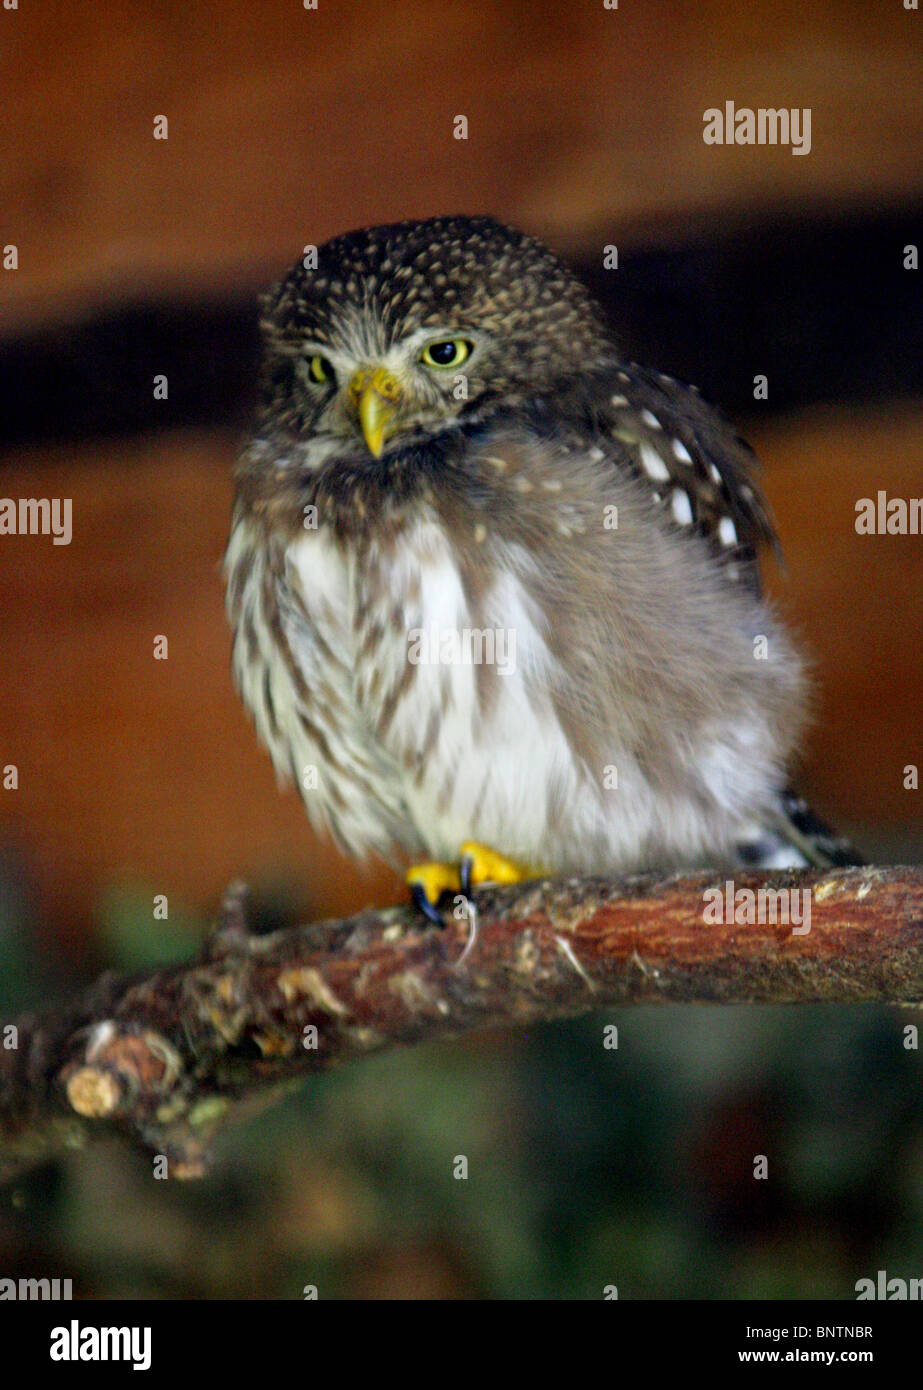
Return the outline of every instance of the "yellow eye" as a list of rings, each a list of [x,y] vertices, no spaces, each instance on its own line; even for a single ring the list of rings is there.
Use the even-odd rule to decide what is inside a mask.
[[[320,355],[313,355],[309,361],[309,376],[314,383],[322,384],[333,380],[335,375],[332,366],[328,360]]]
[[[446,369],[460,366],[469,356],[473,345],[463,337],[453,339],[439,340],[429,344],[422,352],[420,359],[425,365],[438,369]]]

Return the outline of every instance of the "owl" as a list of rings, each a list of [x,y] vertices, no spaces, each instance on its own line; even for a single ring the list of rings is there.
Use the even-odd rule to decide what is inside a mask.
[[[442,892],[539,873],[580,874],[717,865],[855,862],[857,857],[789,789],[789,771],[806,724],[810,695],[804,660],[760,588],[759,551],[776,542],[751,451],[695,389],[625,359],[616,335],[582,283],[539,240],[487,217],[449,216],[364,229],[334,238],[293,268],[263,300],[261,406],[238,461],[226,574],[236,683],[279,774],[298,786],[311,819],[354,857],[374,853],[406,866],[413,894],[431,916]]]

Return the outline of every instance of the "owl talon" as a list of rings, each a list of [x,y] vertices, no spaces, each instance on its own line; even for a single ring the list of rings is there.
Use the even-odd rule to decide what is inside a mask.
[[[463,853],[460,862],[460,892],[466,900],[470,901],[472,896],[472,880],[474,865],[474,857],[470,854]]]
[[[405,881],[410,889],[414,901],[430,922],[440,926],[446,925],[438,910],[438,904],[443,894],[459,892],[460,879],[458,868],[454,865],[432,862],[413,866],[407,872]]]
[[[405,879],[414,901],[430,922],[443,926],[444,922],[438,910],[438,903],[444,894],[460,894],[471,903],[472,890],[486,883],[509,884],[522,881],[533,875],[529,869],[477,842],[469,841],[461,845],[459,865],[431,862],[415,865],[408,870]]]
[[[410,883],[411,896],[415,904],[428,921],[443,929],[446,924],[436,905],[431,902],[427,895],[424,885],[420,882]]]

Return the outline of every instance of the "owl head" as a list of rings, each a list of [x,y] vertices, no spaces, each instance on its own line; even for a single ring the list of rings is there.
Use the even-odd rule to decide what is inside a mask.
[[[337,236],[299,263],[265,297],[262,325],[265,345],[262,377],[265,409],[276,426],[341,447],[346,443],[375,455],[432,436],[498,400],[507,405],[554,388],[555,383],[586,370],[613,350],[601,313],[582,284],[541,242],[490,218],[453,216],[376,227]]]

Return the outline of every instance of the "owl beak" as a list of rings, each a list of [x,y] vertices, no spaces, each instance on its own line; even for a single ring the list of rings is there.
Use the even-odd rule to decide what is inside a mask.
[[[357,412],[361,430],[367,446],[374,457],[380,458],[386,440],[394,431],[394,425],[402,395],[402,388],[397,378],[383,366],[358,369],[350,381],[348,389],[350,398]]]

